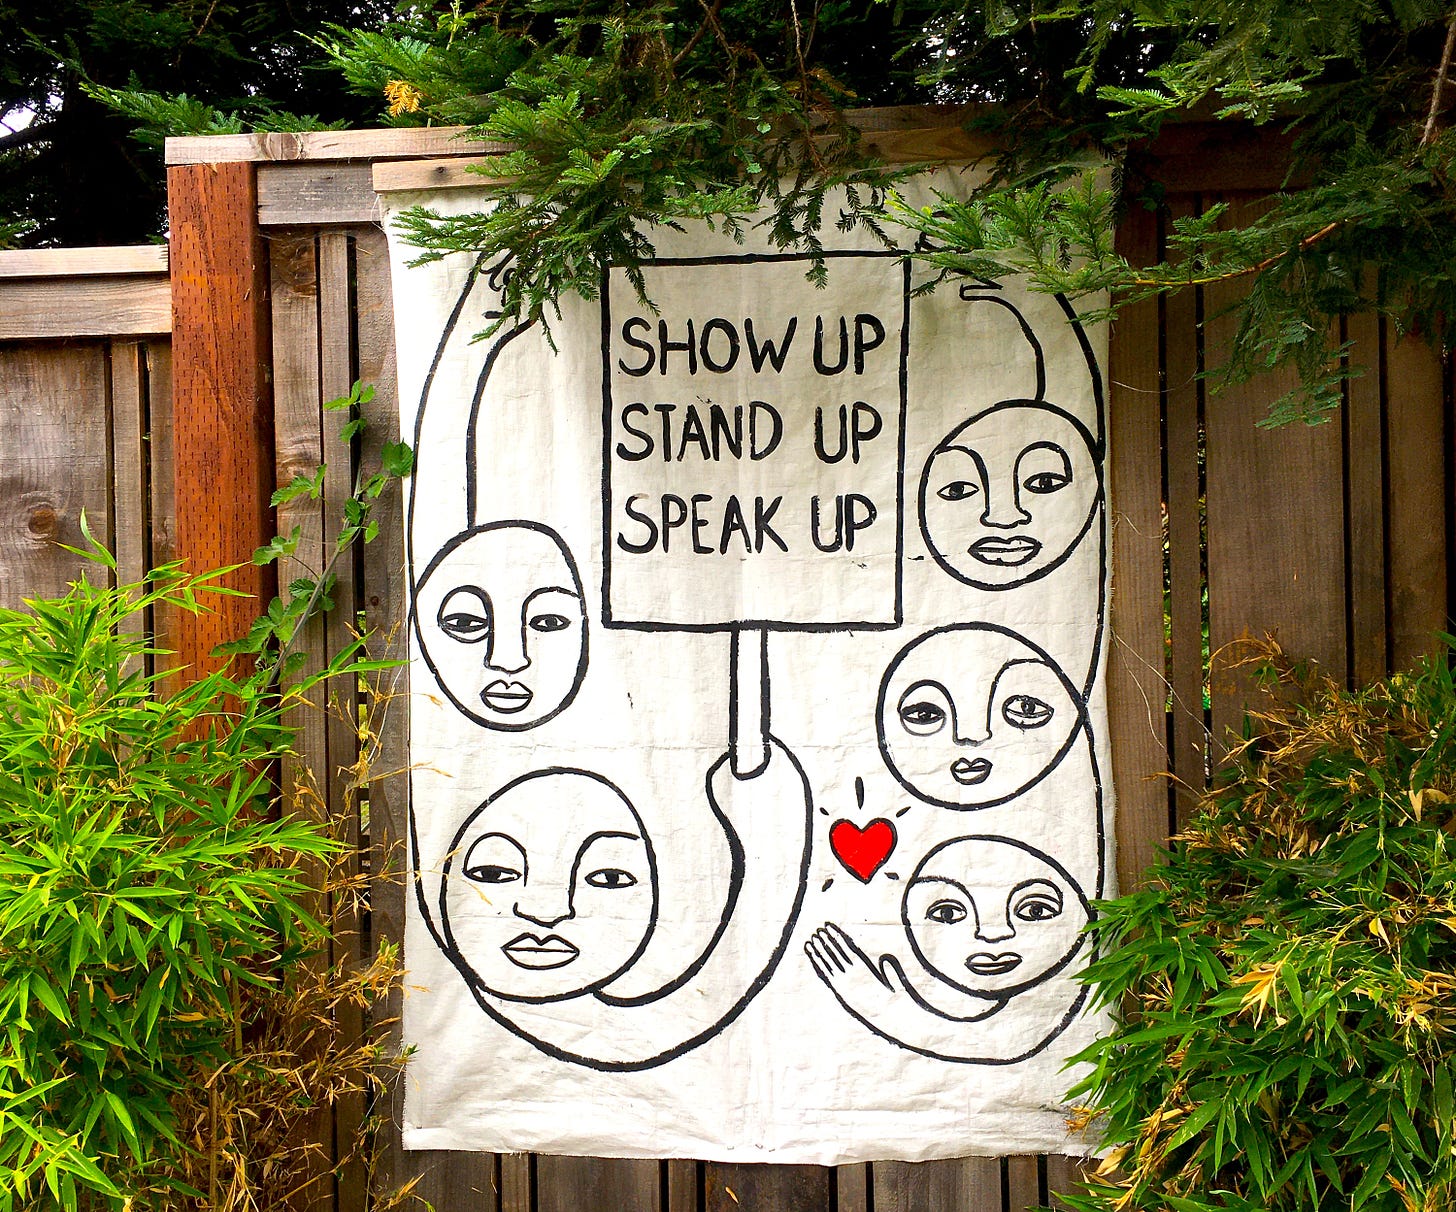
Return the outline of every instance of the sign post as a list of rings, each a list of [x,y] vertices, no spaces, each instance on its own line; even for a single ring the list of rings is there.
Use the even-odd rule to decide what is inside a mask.
[[[807,257],[762,255],[654,261],[643,268],[651,308],[642,302],[623,271],[609,271],[603,294],[603,621],[608,628],[731,632],[730,749],[735,774],[746,778],[767,763],[769,723],[768,630],[838,631],[893,628],[901,622],[904,409],[906,400],[909,268],[903,256],[868,252],[827,253],[828,285],[821,290],[806,279]]]

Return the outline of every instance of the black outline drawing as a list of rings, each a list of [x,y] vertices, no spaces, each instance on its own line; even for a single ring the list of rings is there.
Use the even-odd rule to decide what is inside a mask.
[[[901,258],[905,279],[900,344],[894,622],[779,623],[765,618],[693,624],[613,620],[609,598],[611,559],[611,405],[609,269],[603,273],[602,624],[607,628],[644,631],[731,632],[729,753],[712,765],[705,780],[709,807],[728,844],[731,866],[729,891],[712,935],[674,978],[647,994],[617,996],[610,987],[641,958],[657,929],[659,883],[656,854],[638,813],[620,789],[598,773],[556,765],[519,776],[496,791],[467,818],[455,835],[438,886],[439,926],[426,902],[413,802],[409,816],[416,894],[426,927],[490,1018],[549,1057],[603,1071],[637,1071],[664,1064],[723,1031],[765,986],[781,960],[806,895],[812,813],[808,781],[796,757],[769,734],[770,695],[767,630],[838,632],[893,629],[902,626],[910,262],[903,252],[834,250],[824,256]],[[1097,436],[1081,421],[1045,400],[1046,370],[1042,345],[1024,316],[993,281],[961,286],[960,298],[1003,306],[1015,317],[1036,361],[1035,400],[1004,400],[959,423],[925,460],[918,499],[921,534],[940,568],[964,584],[979,585],[951,568],[929,537],[924,505],[930,466],[952,439],[989,414],[1013,406],[1040,408],[1066,419],[1085,437],[1098,488],[1081,530],[1058,558],[1026,578],[981,588],[1002,589],[1031,583],[1062,564],[1098,518],[1101,553],[1096,631],[1086,683],[1080,692],[1047,653],[1010,629],[986,623],[956,623],[934,628],[901,647],[882,677],[876,707],[878,746],[895,779],[913,793],[945,808],[970,809],[1005,803],[1048,776],[1080,736],[1085,736],[1096,790],[1097,895],[1102,896],[1106,861],[1100,778],[1086,702],[1100,661],[1106,606],[1107,527],[1103,472],[1104,409],[1101,375],[1085,332],[1065,297],[1055,299],[1072,322],[1092,380]],[[532,326],[528,321],[495,337],[477,377],[465,431],[465,526],[415,579],[412,547],[416,497],[411,483],[406,531],[412,586],[410,615],[426,663],[451,702],[473,721],[493,731],[520,732],[552,719],[575,700],[587,668],[588,633],[583,586],[574,558],[556,531],[537,521],[477,522],[477,435],[486,385],[504,347]],[[640,939],[622,938],[613,962],[580,985],[534,995],[492,988],[465,956],[452,925],[449,900],[479,839],[469,837],[488,810],[514,791],[546,777],[579,777],[611,791],[634,826],[585,834],[565,892],[565,914],[554,919],[512,906],[511,914],[533,924],[501,948],[520,945],[507,959],[523,973],[569,973],[582,951],[565,938],[542,933],[577,915],[573,894],[585,848],[600,837],[641,843],[650,908]],[[1018,641],[1054,672],[1076,711],[1065,743],[1033,779],[999,798],[968,804],[929,797],[900,775],[885,732],[886,695],[895,671],[914,648],[942,632],[995,631]],[[547,534],[562,554],[582,609],[580,657],[571,689],[549,714],[517,724],[485,720],[457,701],[431,658],[419,616],[419,593],[442,562],[470,538],[511,526]],[[925,855],[905,889],[901,918],[913,953],[932,984],[981,1004],[948,1011],[914,984],[893,954],[873,963],[841,927],[828,922],[804,945],[817,972],[849,1012],[872,1031],[911,1051],[963,1063],[1010,1064],[1040,1052],[1075,1019],[1088,994],[1062,973],[1085,948],[1080,939],[1055,963],[1030,980],[997,991],[958,982],[931,965],[916,940],[905,907],[929,860],[959,842],[1000,843],[1018,848],[1050,865],[1090,915],[1082,889],[1060,864],[1030,845],[989,833],[942,841]],[[988,1021],[1026,989],[1054,980],[1068,984],[1070,1003],[1048,1035],[1017,1056],[1002,1056],[969,1025]],[[888,1030],[881,1014],[865,1014],[845,1000],[823,963],[843,973],[860,970],[892,1003],[910,1006],[942,1032],[929,1047]],[[792,865],[764,863],[761,856],[787,854],[741,818],[734,799],[751,800],[757,782],[759,819],[788,818],[791,848],[802,845],[796,880],[758,888],[754,877]],[[414,431],[418,451],[432,383],[469,297],[483,274],[494,289],[508,262],[487,269],[477,259],[444,328],[424,383]],[[805,261],[804,254],[750,254],[741,256],[661,258],[648,265],[691,266]],[[587,1009],[586,1017],[558,1024],[531,1009],[561,1003]],[[899,841],[893,822],[876,817],[890,828],[892,843],[868,878],[839,861],[865,885],[882,868]],[[631,1054],[623,1039],[651,1041],[652,1055]],[[749,977],[737,970],[763,953],[768,962]],[[490,607],[486,586],[460,586],[473,592]],[[994,956],[980,978],[1001,977]],[[766,897],[782,912],[757,915]],[[774,938],[743,937],[754,925]],[[792,805],[802,799],[802,821]]]
[[[908,394],[911,259],[906,254],[892,250],[824,250],[824,259],[898,259],[902,262],[901,319],[898,380],[899,434],[896,475],[896,525],[893,621],[784,622],[769,618],[740,618],[711,623],[683,623],[650,619],[625,620],[614,617],[610,594],[613,553],[612,531],[614,515],[612,487],[614,416],[610,355],[613,323],[610,306],[610,274],[613,267],[604,268],[601,280],[602,404],[602,623],[605,628],[654,632],[665,631],[716,632],[750,630],[817,632],[841,632],[853,630],[893,630],[903,624],[904,517],[905,509],[905,437]],[[642,267],[702,267],[780,263],[803,263],[813,259],[809,254],[748,254],[694,258],[670,257],[642,261]]]
[[[843,817],[832,822],[827,835],[832,855],[844,868],[862,884],[868,884],[888,861],[898,844],[898,833],[893,822],[887,818],[877,817],[869,821],[863,827]],[[836,840],[836,834],[842,833],[841,826],[852,830],[856,842],[860,842],[874,827],[883,825],[889,830],[889,843],[870,869],[867,876],[841,851],[846,848]]]
[[[1099,507],[1092,512],[1097,524],[1099,550],[1096,617],[1091,656],[1082,691],[1083,700],[1090,698],[1101,661],[1107,618],[1108,531],[1105,492],[1106,420],[1104,379],[1085,329],[1074,307],[1064,294],[1058,293],[1051,296],[1072,328],[1088,374],[1096,426],[1092,448],[1099,481]],[[959,299],[971,303],[989,303],[1006,309],[1012,313],[1032,352],[1036,377],[1035,402],[1044,402],[1046,379],[1045,353],[1039,338],[1020,310],[1001,293],[1004,289],[997,280],[973,278],[959,286]],[[924,538],[923,510],[919,513]],[[927,548],[934,549],[926,538]]]
[[[589,627],[583,583],[572,554],[557,532],[539,521],[511,520],[478,525],[453,537],[436,554],[416,582],[409,613],[423,658],[443,693],[458,710],[480,726],[494,731],[519,732],[534,728],[556,717],[575,700],[587,672],[589,647]],[[481,642],[486,646],[480,654],[472,654],[481,667],[498,675],[478,695],[482,706],[494,714],[482,714],[482,708],[461,700],[438,663],[457,654],[440,648],[441,641],[429,632],[419,610],[422,599],[428,597],[431,578],[457,552],[487,535],[500,535],[508,539],[514,533],[543,535],[555,548],[569,579],[566,585],[540,585],[520,599],[520,650],[525,663],[512,668],[495,664],[495,640],[503,631],[493,613],[492,590],[485,575],[454,585],[442,599],[437,630],[467,647]],[[581,619],[579,651],[570,687],[546,712],[538,711],[513,721],[509,716],[519,711],[530,711],[534,691],[517,677],[531,665],[531,624],[525,612],[536,595],[553,589],[578,599]],[[443,610],[451,598],[464,591],[480,599],[486,612],[485,627],[478,636],[453,635],[443,622]],[[494,685],[501,685],[496,697],[506,696],[506,703],[493,703],[486,697]],[[524,691],[526,703],[510,706],[508,699]],[[508,574],[510,560],[500,561]],[[512,686],[520,686],[523,691],[511,691]]]
[[[481,817],[509,791],[542,776],[574,776],[592,779],[610,789],[641,823],[622,791],[598,774],[569,767],[553,767],[518,778],[496,793],[471,815],[456,835],[440,887],[441,947],[465,980],[480,1007],[498,1024],[553,1058],[601,1071],[635,1071],[656,1067],[690,1051],[728,1027],[766,985],[786,950],[807,890],[812,809],[808,780],[796,757],[772,737],[770,759],[752,779],[735,776],[727,754],[714,763],[704,779],[708,804],[729,845],[732,867],[729,890],[716,927],[703,949],[686,963],[680,974],[654,991],[631,997],[613,996],[609,985],[638,959],[657,925],[657,876],[654,852],[645,830],[640,833],[652,868],[652,915],[635,952],[611,974],[571,991],[557,990],[542,996],[503,994],[488,989],[458,948],[448,906],[457,857],[470,854],[468,836]],[[793,879],[783,879],[763,857],[775,853],[797,868]],[[529,1015],[529,1005],[572,1003],[572,1013]],[[652,1040],[650,1055],[632,1051],[632,1041]],[[745,972],[744,957],[765,956],[757,970]]]
[[[1091,991],[1066,975],[1066,970],[1088,942],[1081,930],[1094,914],[1080,886],[1061,864],[1041,850],[1014,839],[990,834],[952,837],[934,847],[922,858],[904,891],[900,916],[911,951],[919,965],[912,977],[893,953],[873,961],[841,926],[826,921],[803,945],[811,965],[845,1010],[876,1035],[912,1052],[958,1063],[1004,1065],[1019,1062],[1041,1051],[1075,1019]],[[1001,983],[1025,958],[1016,950],[969,952],[960,963],[972,977],[933,964],[911,918],[911,903],[921,888],[933,882],[958,891],[931,905],[923,917],[942,908],[949,926],[971,921],[971,937],[988,949],[1018,937],[1012,900],[1021,891],[1027,899],[1056,900],[1056,917],[1063,917],[1069,900],[1082,908],[1079,916],[1058,924],[1071,943],[1027,979]],[[950,848],[965,845],[1009,847],[1031,856],[1058,879],[1028,875],[1006,889],[1006,901],[993,920],[1002,928],[988,932],[982,911],[966,882],[926,868]],[[1019,1045],[1020,1034],[1006,1033],[995,1019],[1020,993],[1054,981],[1065,991],[1066,1008],[1053,1025],[1029,1048]],[[1001,873],[1007,862],[957,863],[969,870]],[[1021,917],[1028,926],[1038,918]]]
[[[510,254],[490,266],[481,254],[471,265],[439,336],[422,384],[412,432],[416,460],[406,500],[404,542],[411,626],[419,640],[416,603],[419,585],[453,543],[458,543],[475,528],[477,501],[477,426],[485,390],[503,348],[533,326],[533,321],[517,324],[494,338],[478,373],[471,399],[462,471],[464,478],[464,530],[433,555],[425,574],[416,578],[415,524],[421,468],[420,458],[423,433],[435,380],[451,341],[463,332],[460,323],[471,297],[482,277],[490,290],[500,292],[515,269]],[[411,869],[416,901],[428,933],[443,951],[444,943],[425,894],[419,828],[415,810],[414,779],[411,773],[407,816]],[[557,535],[556,540],[565,552],[567,564],[580,590],[582,584],[573,557]],[[486,321],[499,321],[505,314],[497,308],[486,307],[479,315]],[[583,593],[583,663],[587,641],[585,598]],[[445,690],[437,671],[431,665],[432,674]],[[461,708],[474,722],[489,726]],[[574,688],[562,709],[577,693]],[[584,666],[576,681],[579,688]],[[473,333],[464,339],[475,340]]]
[[[652,843],[637,811],[615,783],[594,772],[570,767],[552,767],[526,773],[503,786],[466,818],[453,840],[442,872],[440,915],[444,944],[453,963],[472,984],[505,1000],[538,1003],[593,993],[621,975],[641,956],[656,926],[659,891],[657,863]],[[574,966],[585,952],[566,936],[590,927],[577,911],[584,881],[590,888],[592,872],[581,875],[582,859],[601,840],[618,840],[641,843],[640,872],[631,858],[613,859],[624,866],[603,869],[620,873],[626,878],[602,883],[604,890],[625,892],[637,886],[645,891],[631,894],[635,903],[648,896],[639,939],[622,936],[623,916],[614,913],[605,940],[623,954],[611,956],[606,970],[583,980]],[[474,946],[463,948],[449,906],[452,875],[479,885],[479,896],[464,899],[488,906],[517,936],[500,945],[506,980],[494,984],[530,985],[533,977],[557,984],[556,975],[568,978],[568,988],[544,993],[526,993],[493,986],[486,962],[499,963],[496,956],[473,956]],[[559,887],[546,882],[556,871],[532,880],[542,846],[516,835],[559,826],[581,833],[567,883]],[[483,875],[472,863],[486,842],[505,843],[519,853],[519,870],[487,864]],[[550,802],[524,812],[505,802],[524,788],[550,797]],[[577,801],[578,814],[563,821],[547,819],[545,814],[564,800],[580,801],[590,795],[600,801],[596,807]],[[515,832],[479,832],[482,817],[502,814],[504,809]],[[543,780],[568,780],[578,791],[562,790],[560,781],[544,787]],[[492,884],[501,887],[499,899],[492,897]],[[577,819],[590,813],[603,819]]]
[[[876,703],[876,731],[881,755],[890,771],[903,788],[925,801],[954,810],[978,810],[1005,803],[1039,783],[1060,763],[1086,725],[1086,704],[1082,693],[1044,650],[1010,628],[988,623],[953,623],[927,631],[908,642],[893,658],[882,677]],[[887,732],[890,688],[905,661],[921,647],[944,636],[975,636],[987,634],[1003,637],[1020,647],[1026,655],[1003,662],[992,676],[989,686],[972,688],[973,701],[979,705],[984,688],[987,712],[984,741],[961,732],[964,722],[957,718],[957,694],[942,681],[945,670],[933,660],[929,671],[900,692],[901,701],[913,690],[924,688],[943,697],[949,707],[938,723],[928,718],[925,733],[914,733],[902,721],[901,730],[908,735],[937,735],[949,724],[947,753],[960,755],[946,766],[954,783],[967,789],[956,800],[932,793],[910,779],[895,759],[892,738]],[[1057,723],[1058,746],[1033,777],[1011,789],[984,798],[974,790],[994,777],[994,763],[980,752],[979,746],[994,740],[997,730],[993,719],[996,687],[1007,670],[1022,665],[1044,665],[1056,678],[1074,712],[1063,737],[1061,723]],[[1041,723],[1012,721],[1010,699],[1003,706],[1004,725],[1024,734],[1054,722],[1056,707]],[[1033,698],[1031,703],[1042,709],[1050,705]],[[1013,695],[1012,699],[1031,696]]]
[[[1092,434],[1082,422],[1062,408],[1040,399],[1005,399],[957,424],[934,448],[922,469],[918,493],[918,515],[922,538],[937,564],[954,579],[982,590],[1003,591],[1040,580],[1065,563],[1099,515],[1104,498],[1103,461]],[[1030,427],[1010,478],[1013,482],[1011,507],[991,491],[993,482],[1007,477],[991,475],[979,450],[963,439],[969,430],[1012,410],[1044,413],[1071,428],[1081,440],[1082,446],[1069,451],[1063,445],[1044,436],[1044,431]],[[959,532],[953,545],[933,535],[928,510],[933,468],[946,456],[955,452],[969,457],[979,473],[980,483],[976,488],[977,500],[966,509],[979,512],[966,528],[987,527],[991,532],[960,550],[966,531]],[[1035,520],[1022,491],[1032,493],[1031,505],[1039,493],[1059,495],[1064,488],[1082,491],[1074,470],[1081,452],[1085,451],[1095,487],[1077,529],[1064,543],[1059,539],[1054,555],[1044,559],[1049,549],[1041,538],[1032,537]],[[1056,451],[1067,469],[1061,486],[1049,491],[1022,485],[1021,463],[1032,450]],[[998,538],[1032,545],[1017,560],[999,564],[974,550]],[[1023,521],[990,520],[993,511],[1002,520],[1012,511]],[[1004,580],[994,570],[1005,569]],[[945,487],[935,495],[944,499]],[[1019,576],[1023,566],[1031,570]]]

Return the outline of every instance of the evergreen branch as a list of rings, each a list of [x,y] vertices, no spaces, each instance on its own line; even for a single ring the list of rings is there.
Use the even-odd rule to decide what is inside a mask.
[[[686,60],[715,22],[724,0],[715,0],[711,7],[703,0],[699,0],[705,11],[706,15],[688,41],[683,47],[672,59],[672,64],[674,68]]]
[[[1125,284],[1129,287],[1142,287],[1163,288],[1173,284],[1182,287],[1220,284],[1265,271],[1272,268],[1290,256],[1306,251],[1340,229],[1344,220],[1335,220],[1299,242],[1294,248],[1269,256],[1254,264],[1198,277],[1184,277],[1174,274],[1158,277],[1134,276]]]
[[[1419,145],[1423,147],[1429,144],[1434,137],[1444,89],[1456,44],[1456,14],[1453,14],[1448,24],[1440,63],[1432,89],[1432,96],[1428,114]]]
[[[54,122],[34,123],[19,130],[0,136],[0,153],[2,153],[49,140],[53,135]]]

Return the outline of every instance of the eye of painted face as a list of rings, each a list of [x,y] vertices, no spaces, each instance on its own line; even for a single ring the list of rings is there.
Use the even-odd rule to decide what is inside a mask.
[[[1051,721],[1054,715],[1054,709],[1046,702],[1027,694],[1014,694],[1007,699],[1002,708],[1002,715],[1010,725],[1022,730],[1029,730],[1043,727]]]
[[[974,496],[980,491],[979,486],[967,480],[956,480],[948,483],[937,490],[937,496],[944,500],[953,502],[966,500]]]
[[[1046,921],[1060,916],[1063,911],[1063,897],[1060,889],[1048,881],[1034,880],[1015,889],[1010,899],[1010,914],[1020,921],[1031,922]]]
[[[488,637],[491,629],[491,607],[488,599],[482,591],[473,587],[463,586],[450,592],[442,603],[437,616],[437,624],[448,636],[462,643],[478,643]]]
[[[549,633],[563,630],[570,626],[570,620],[559,614],[553,613],[542,613],[533,615],[528,620],[527,625],[533,630],[544,633]]]
[[[466,869],[465,873],[468,878],[480,883],[501,884],[515,882],[521,879],[521,872],[508,867],[492,864],[484,864],[479,866]]]
[[[594,887],[608,889],[622,889],[634,886],[638,883],[637,878],[628,871],[618,868],[604,868],[590,872],[585,877],[585,882]]]
[[[1071,462],[1065,451],[1053,443],[1037,443],[1023,452],[1017,462],[1017,479],[1023,490],[1038,495],[1049,495],[1066,487],[1072,480]]]
[[[519,882],[525,878],[526,860],[524,852],[516,841],[499,833],[488,833],[477,839],[467,853],[462,868],[465,878],[480,884],[501,885]]]
[[[927,920],[943,924],[956,924],[968,918],[968,910],[966,906],[954,899],[946,898],[934,902],[928,908],[925,915]]]
[[[951,717],[954,709],[946,691],[936,683],[920,682],[907,689],[897,705],[897,714],[905,730],[913,735],[928,736],[939,732]]]

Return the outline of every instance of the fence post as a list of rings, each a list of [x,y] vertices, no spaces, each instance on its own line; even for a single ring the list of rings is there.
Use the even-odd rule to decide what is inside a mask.
[[[178,618],[171,636],[179,663],[199,674],[219,665],[210,655],[215,645],[241,636],[274,590],[272,570],[253,567],[249,557],[274,533],[269,503],[273,476],[273,431],[266,253],[257,220],[256,166],[250,162],[177,165],[168,170],[173,321],[175,484],[178,550],[194,573],[223,565],[242,564],[224,583],[250,596],[214,598],[211,613]]]

